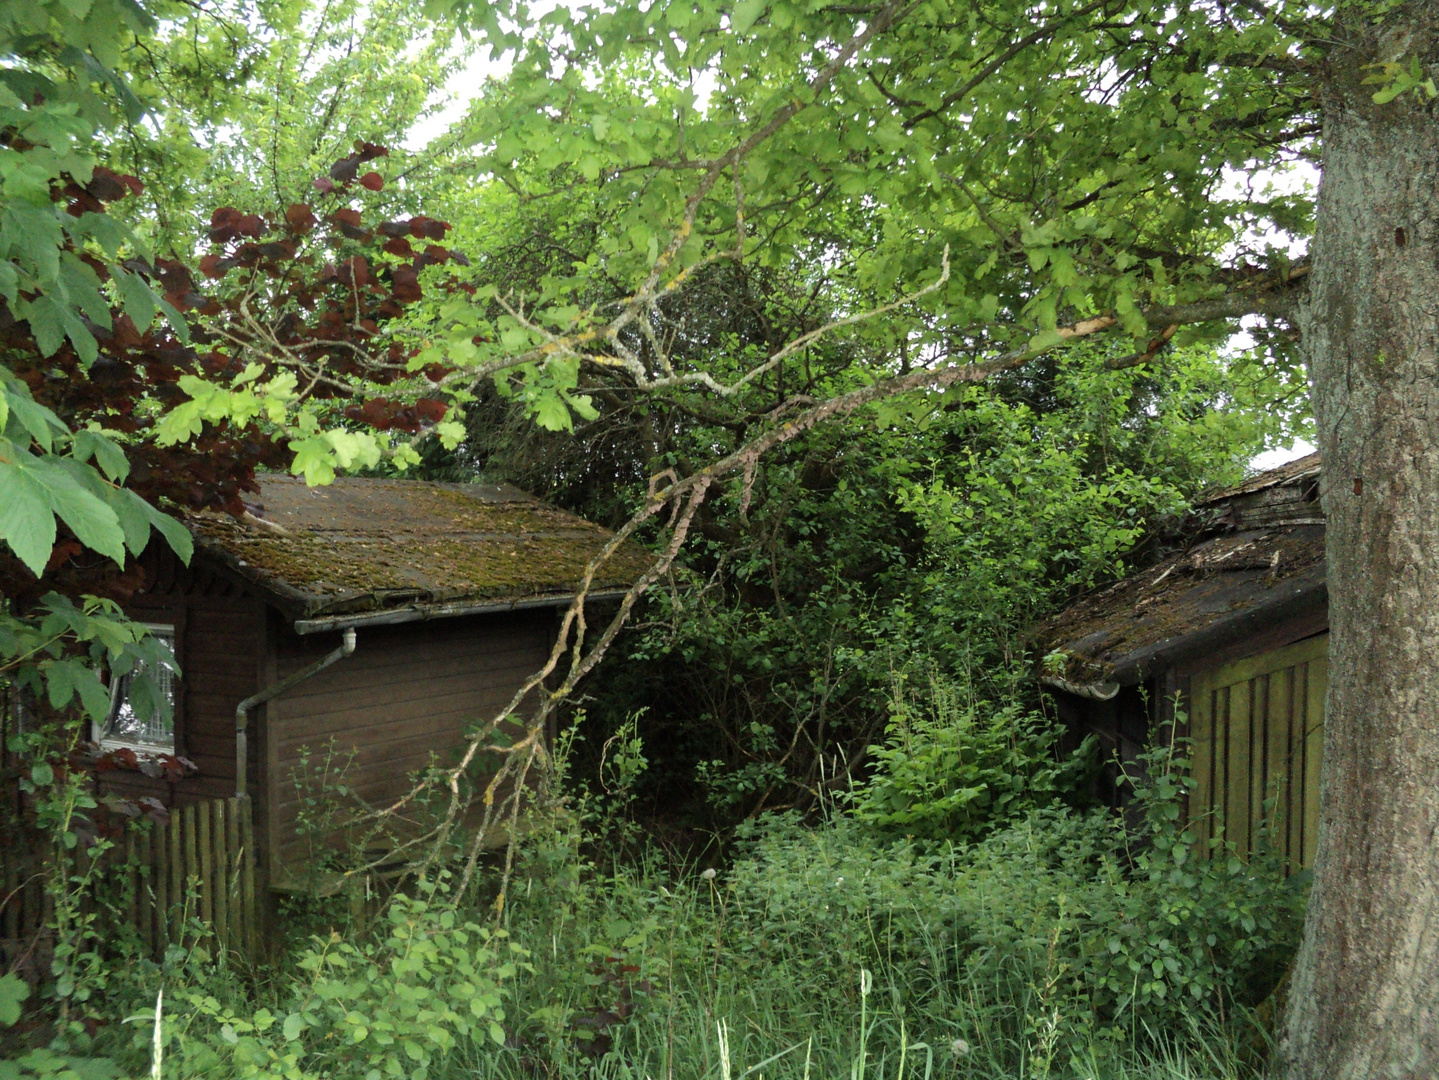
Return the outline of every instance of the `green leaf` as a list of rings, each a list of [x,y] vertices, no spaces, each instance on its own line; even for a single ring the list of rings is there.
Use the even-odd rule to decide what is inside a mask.
[[[149,518],[145,511],[144,501],[133,492],[122,488],[112,488],[108,493],[107,502],[116,515],[123,533],[125,546],[131,554],[137,557],[142,553],[148,542],[151,529]]]
[[[125,311],[142,334],[152,324],[159,309],[159,299],[139,274],[125,272],[120,267],[113,267],[111,273],[112,278],[117,284]]]
[[[304,1019],[300,1013],[292,1011],[283,1022],[282,1031],[286,1041],[294,1041],[299,1038],[306,1026]]]
[[[739,33],[744,33],[750,30],[764,12],[767,0],[742,0],[736,6],[731,17],[732,28]]]
[[[40,459],[34,467],[35,476],[48,490],[51,508],[71,529],[79,540],[88,547],[111,558],[123,566],[125,559],[125,537],[117,515],[103,500],[85,488],[68,466],[94,477],[96,486],[103,484],[91,469],[71,459]]]
[[[331,483],[335,477],[335,453],[329,439],[322,433],[305,439],[290,441],[289,448],[296,454],[290,469],[292,475],[303,475],[309,486],[322,486]]]
[[[148,503],[141,500],[145,512],[151,524],[165,539],[175,554],[188,566],[193,555],[193,536],[187,527],[181,522]]]
[[[566,431],[571,430],[573,423],[569,409],[557,393],[549,392],[535,400],[532,405],[537,423],[547,431]]]
[[[188,324],[182,314],[166,300],[162,297],[156,296],[156,303],[179,340],[184,344],[190,344],[190,336]]]
[[[16,392],[24,388],[18,386],[16,390],[4,389],[10,411],[40,448],[48,453],[53,448],[54,438],[64,433],[66,428],[50,409],[32,400],[27,392]]]
[[[27,983],[18,975],[12,972],[0,977],[0,1025],[8,1027],[18,1022],[21,1016],[22,1004],[30,996],[30,989]]]
[[[1045,330],[1035,335],[1029,340],[1027,348],[1032,352],[1041,352],[1052,348],[1062,343],[1066,340],[1063,334],[1055,330]]]
[[[108,437],[98,432],[82,429],[74,432],[72,444],[74,457],[81,461],[87,461],[93,459],[108,479],[114,482],[123,482],[129,473],[130,467],[123,450]]]
[[[0,461],[0,540],[6,542],[19,560],[38,577],[42,575],[55,542],[56,528],[47,491],[27,471],[7,462]]]

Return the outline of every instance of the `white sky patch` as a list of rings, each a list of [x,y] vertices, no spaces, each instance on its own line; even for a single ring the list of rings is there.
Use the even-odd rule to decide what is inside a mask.
[[[1249,465],[1256,473],[1272,469],[1314,452],[1316,447],[1304,440],[1297,440],[1288,447],[1281,447],[1266,451],[1252,458]]]
[[[489,79],[503,79],[513,67],[513,55],[508,51],[495,55],[489,47],[481,45],[469,60],[433,97],[439,106],[413,126],[403,143],[405,149],[416,153],[445,134],[465,116]],[[718,72],[711,68],[690,73],[696,112],[705,113],[718,86]],[[530,17],[536,21],[558,7],[567,7],[573,11],[593,4],[593,0],[538,0],[530,7]]]
[[[470,59],[434,96],[440,106],[418,120],[411,128],[403,143],[404,149],[417,153],[444,135],[465,116],[487,79],[505,77],[514,62],[508,52],[495,57],[489,47],[481,47]]]
[[[1252,171],[1226,170],[1215,194],[1219,199],[1239,201],[1261,201],[1277,197],[1299,195],[1313,199],[1317,192],[1320,174],[1319,167],[1307,161],[1300,160],[1289,163],[1284,169],[1256,169]],[[1277,230],[1248,229],[1235,243],[1227,246],[1221,253],[1222,260],[1233,262],[1249,251],[1260,255],[1273,249],[1283,251],[1292,259],[1297,259],[1307,251],[1308,241]]]

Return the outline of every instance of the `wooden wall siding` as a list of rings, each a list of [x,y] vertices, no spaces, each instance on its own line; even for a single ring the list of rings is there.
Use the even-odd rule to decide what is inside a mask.
[[[464,727],[497,711],[546,660],[555,628],[553,613],[541,611],[358,630],[356,652],[269,705],[268,721],[270,801],[275,810],[269,837],[272,881],[294,880],[282,867],[297,867],[307,849],[294,835],[300,805],[293,781],[305,747],[313,760],[323,757],[332,737],[341,757],[353,748],[355,756],[343,781],[370,805],[381,804],[407,791],[411,775],[436,760],[450,762],[462,744]],[[288,635],[279,644],[277,675],[281,678],[335,647],[339,634],[327,634],[304,640]]]
[[[1266,799],[1274,799],[1274,813],[1269,822],[1270,845],[1284,857],[1291,872],[1312,866],[1318,827],[1320,769],[1327,670],[1328,634],[1193,676],[1190,718],[1194,771],[1189,813],[1203,851],[1220,831],[1242,856],[1252,852],[1260,841]]]
[[[235,709],[239,702],[258,690],[258,659],[264,647],[265,606],[257,599],[249,597],[205,597],[196,597],[189,606],[185,638],[183,721],[179,729],[181,745],[200,770],[197,776],[183,784],[191,796],[212,799],[231,797],[236,792]]]

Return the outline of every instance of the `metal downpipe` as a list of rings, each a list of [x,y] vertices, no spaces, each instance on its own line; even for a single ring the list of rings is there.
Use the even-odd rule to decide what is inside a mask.
[[[356,631],[351,627],[343,631],[342,644],[320,659],[277,683],[241,701],[236,708],[236,794],[238,798],[247,798],[248,719],[251,710],[296,686],[354,652],[356,644]]]

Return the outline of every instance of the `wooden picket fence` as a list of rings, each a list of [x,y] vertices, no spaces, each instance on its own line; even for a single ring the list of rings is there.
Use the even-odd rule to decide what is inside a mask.
[[[254,829],[248,799],[233,798],[204,801],[171,809],[168,822],[127,829],[123,840],[106,852],[95,885],[113,905],[117,899],[141,941],[158,959],[171,944],[202,944],[212,952],[249,958],[258,954],[259,931],[255,884]],[[0,929],[6,953],[19,954],[45,935],[50,919],[49,899],[43,887],[43,867],[36,845],[19,842],[0,848],[0,877],[5,891],[0,894]]]
[[[130,921],[157,956],[171,943],[190,943],[195,935],[189,924],[198,922],[208,929],[203,941],[213,949],[254,957],[257,938],[253,830],[249,799],[229,798],[186,805],[172,811],[169,822],[142,834],[127,834],[120,870],[131,875],[130,887],[125,890],[130,906]]]

